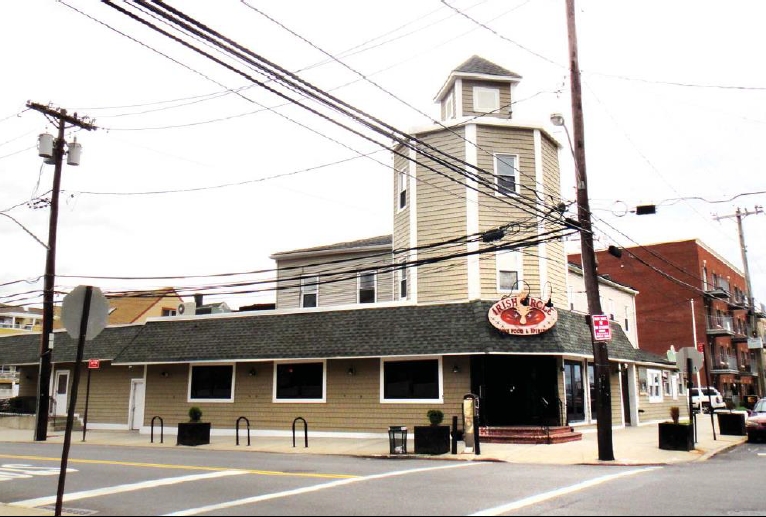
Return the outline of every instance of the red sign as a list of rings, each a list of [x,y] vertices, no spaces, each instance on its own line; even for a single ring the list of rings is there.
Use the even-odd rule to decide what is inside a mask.
[[[535,335],[545,332],[553,327],[557,322],[558,314],[555,308],[546,306],[546,301],[529,297],[525,298],[521,295],[505,297],[491,307],[488,315],[490,323],[496,328],[502,332],[513,335]]]
[[[705,342],[700,342],[698,343],[697,344],[697,351],[701,353],[704,353]]]
[[[594,315],[590,318],[592,319],[593,332],[595,341],[599,342],[612,341],[612,335],[608,317],[605,315]]]
[[[92,359],[88,361],[88,368],[91,369],[99,369],[100,367],[100,360],[94,359]]]

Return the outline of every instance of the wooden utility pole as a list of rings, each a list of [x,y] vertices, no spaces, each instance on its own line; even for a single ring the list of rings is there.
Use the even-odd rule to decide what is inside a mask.
[[[567,19],[569,46],[571,94],[572,101],[575,165],[576,171],[578,212],[581,235],[581,246],[582,264],[589,312],[590,316],[602,314],[599,290],[587,185],[581,79],[579,65],[575,13],[575,0],[566,0]],[[608,352],[606,343],[596,341],[592,325],[590,325],[593,349],[597,412],[597,425],[599,460],[614,461],[612,430],[611,388]]]
[[[763,207],[757,205],[752,213],[747,209],[737,208],[736,213],[732,215],[720,216],[713,216],[718,221],[725,219],[736,218],[738,225],[739,237],[747,291],[748,315],[750,318],[750,331],[748,335],[749,340],[758,338],[758,333],[755,302],[750,273],[743,226],[743,219],[750,215],[756,215],[763,214]],[[758,373],[758,392],[759,396],[763,396],[766,389],[764,375],[763,350],[759,348],[756,362]]]
[[[55,141],[53,157],[55,165],[50,211],[48,246],[44,279],[43,306],[43,320],[41,341],[36,412],[35,441],[45,441],[47,437],[48,419],[50,408],[50,390],[52,363],[52,350],[50,346],[50,339],[53,331],[55,270],[59,199],[64,154],[66,142],[64,138],[67,127],[77,127],[87,130],[93,130],[97,128],[84,119],[68,115],[66,110],[54,108],[36,103],[28,102],[26,107],[44,114],[58,128],[58,136]]]

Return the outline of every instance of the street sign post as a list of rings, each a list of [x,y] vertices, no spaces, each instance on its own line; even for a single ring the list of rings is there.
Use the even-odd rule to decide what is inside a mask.
[[[69,452],[71,445],[71,435],[80,377],[80,371],[83,360],[85,340],[94,340],[107,325],[109,306],[108,302],[100,289],[89,286],[78,286],[63,299],[61,318],[69,335],[78,342],[72,387],[68,411],[56,501],[55,515],[62,515],[62,508]]]
[[[612,334],[608,316],[604,315],[593,315],[591,318],[593,329],[593,333],[595,341],[600,342],[607,342],[612,340]]]

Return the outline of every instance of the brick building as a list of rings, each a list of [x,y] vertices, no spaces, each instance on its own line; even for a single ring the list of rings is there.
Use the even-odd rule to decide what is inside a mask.
[[[748,299],[745,278],[741,271],[699,240],[687,240],[608,251],[597,251],[598,273],[640,290],[636,303],[639,347],[654,354],[665,355],[670,349],[704,345],[711,383],[736,404],[743,401],[746,395],[763,394],[762,349],[751,349],[756,343],[763,347],[763,338],[752,327],[749,315]],[[694,385],[707,385],[705,368],[693,379]],[[582,261],[579,254],[569,255],[569,262],[577,264]],[[762,308],[756,308],[756,314],[759,318],[764,316]],[[758,340],[750,339],[754,335],[759,335]]]

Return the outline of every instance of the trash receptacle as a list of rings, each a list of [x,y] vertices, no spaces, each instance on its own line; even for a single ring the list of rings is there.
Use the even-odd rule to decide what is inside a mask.
[[[390,455],[398,454],[407,454],[407,427],[397,426],[391,426],[388,431],[389,437]]]

